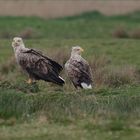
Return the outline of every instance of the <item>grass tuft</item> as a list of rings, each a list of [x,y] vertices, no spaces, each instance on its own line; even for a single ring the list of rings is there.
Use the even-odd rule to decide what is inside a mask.
[[[127,30],[121,27],[118,28],[114,30],[116,31],[112,31],[114,32],[112,33],[113,37],[118,38],[129,38],[129,34],[128,34]]]
[[[140,39],[140,29],[136,29],[130,33],[130,37],[136,39]]]
[[[105,78],[104,80],[105,84],[109,86],[110,87],[118,87],[126,85],[133,85],[139,82],[138,81],[137,75],[138,77],[137,69],[135,67],[131,66],[122,66],[120,67],[111,67],[109,71],[108,71],[104,77]]]
[[[10,30],[3,30],[5,31],[1,31],[0,34],[0,38],[7,39],[9,39],[15,36],[14,35]]]
[[[9,72],[13,72],[16,68],[16,64],[14,56],[13,58],[12,56],[9,60],[1,64],[0,69],[0,73],[3,74],[8,74]]]
[[[30,27],[26,28],[22,31],[19,33],[19,36],[23,38],[24,39],[29,39],[36,38],[40,38],[40,36],[38,32],[34,29]]]
[[[70,55],[68,51],[68,49],[61,48],[57,47],[57,49],[56,47],[54,52],[54,48],[51,48],[47,51],[49,52],[48,55],[50,55],[51,58],[63,66],[64,66],[67,60],[69,59]]]
[[[0,88],[4,90],[8,89],[9,90],[14,90],[19,91],[25,93],[36,93],[40,91],[40,90],[37,84],[35,83],[30,84],[30,85],[24,82],[12,83],[8,81],[1,81],[0,84]]]
[[[93,57],[92,62],[90,58],[90,65],[93,72],[93,77],[95,86],[98,87],[104,87],[102,86],[109,87],[119,87],[125,85],[134,85],[139,83],[139,76],[138,69],[134,66],[129,65],[119,66],[114,66],[109,58],[106,57],[108,56],[98,56],[100,57],[94,56],[94,59]]]

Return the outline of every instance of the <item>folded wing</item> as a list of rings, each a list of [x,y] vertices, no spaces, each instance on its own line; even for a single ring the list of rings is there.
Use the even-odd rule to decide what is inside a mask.
[[[43,80],[50,82],[56,83],[57,84],[62,85],[64,84],[64,80],[59,76],[59,74],[63,68],[62,67],[61,65],[60,65],[56,62],[46,56],[35,50],[31,49],[28,50],[23,52],[22,51],[23,58],[22,56],[20,60],[20,64],[23,68],[23,69],[27,71],[29,75],[35,79],[40,80],[40,79]]]
[[[80,86],[78,87],[85,88],[83,87],[87,88],[85,87],[86,85],[88,89],[88,86],[91,86],[92,80],[92,75],[91,70],[88,63],[84,60],[78,61],[74,59],[75,60],[71,59],[70,59],[66,67],[67,72],[69,77],[73,83],[75,87]]]

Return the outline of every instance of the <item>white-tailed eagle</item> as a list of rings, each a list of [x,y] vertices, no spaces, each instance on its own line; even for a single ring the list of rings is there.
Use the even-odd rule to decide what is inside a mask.
[[[13,39],[12,46],[13,47],[16,59],[17,62],[20,66],[29,76],[29,77],[28,83],[31,83],[35,81],[36,80],[43,80],[45,81],[54,83],[59,85],[63,85],[64,83],[64,81],[59,75],[62,69],[63,69],[62,66],[57,63],[41,53],[33,49],[26,48],[23,42],[22,38],[18,37],[16,37]]]
[[[76,47],[72,47],[72,50],[70,59],[66,62],[65,66],[65,70],[67,75],[72,82],[75,87],[76,88],[81,87],[79,88],[87,89],[91,89],[92,87],[92,74],[91,69],[88,63],[85,59],[81,57],[81,52],[83,52],[83,49],[81,47],[77,46]]]

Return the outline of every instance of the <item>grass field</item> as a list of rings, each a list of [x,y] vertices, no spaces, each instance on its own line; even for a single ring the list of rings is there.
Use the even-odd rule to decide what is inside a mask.
[[[92,12],[78,16],[50,20],[46,20],[35,17],[0,17],[0,90],[0,139],[5,140],[44,140],[48,139],[51,140],[55,139],[66,140],[88,140],[92,139],[99,140],[139,140],[140,136],[140,60],[139,51],[140,53],[139,26],[139,12],[122,16],[110,17],[106,17],[96,12]],[[35,48],[40,50],[63,65],[69,57],[72,46],[79,45],[84,48],[85,52],[82,54],[89,62],[93,70],[94,86],[93,90],[81,90],[75,91],[72,85],[66,77],[63,70],[62,75],[66,80],[66,84],[63,88],[54,85],[39,81],[37,84],[30,85],[26,84],[27,77],[20,71],[15,62],[11,42],[12,38],[18,35],[24,38],[26,46],[30,48]]]

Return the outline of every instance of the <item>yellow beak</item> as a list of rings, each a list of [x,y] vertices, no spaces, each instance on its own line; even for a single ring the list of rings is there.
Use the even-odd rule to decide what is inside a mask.
[[[84,49],[80,48],[80,51],[83,52],[84,52]]]

